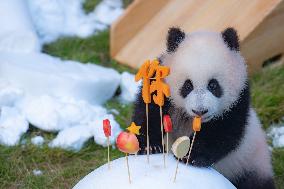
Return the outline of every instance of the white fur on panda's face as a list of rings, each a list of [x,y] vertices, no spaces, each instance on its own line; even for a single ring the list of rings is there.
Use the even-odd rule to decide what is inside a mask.
[[[220,33],[210,32],[196,32],[187,35],[175,52],[166,54],[162,58],[163,64],[171,68],[171,74],[167,77],[166,82],[171,86],[171,98],[176,106],[184,108],[190,116],[197,116],[196,112],[200,112],[204,111],[202,117],[203,121],[207,121],[216,116],[220,116],[232,106],[238,99],[240,92],[244,88],[247,77],[246,66],[243,58],[240,53],[229,49],[225,43]],[[187,94],[186,96],[181,94]]]

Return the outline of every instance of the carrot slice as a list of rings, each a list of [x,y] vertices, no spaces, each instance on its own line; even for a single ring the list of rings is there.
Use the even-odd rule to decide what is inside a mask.
[[[194,117],[193,122],[193,130],[196,132],[201,130],[201,117]]]

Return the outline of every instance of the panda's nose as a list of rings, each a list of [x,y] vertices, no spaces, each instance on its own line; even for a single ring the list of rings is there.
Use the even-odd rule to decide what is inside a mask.
[[[203,110],[199,111],[192,109],[192,112],[199,116],[201,116],[207,113],[208,111],[208,109]]]

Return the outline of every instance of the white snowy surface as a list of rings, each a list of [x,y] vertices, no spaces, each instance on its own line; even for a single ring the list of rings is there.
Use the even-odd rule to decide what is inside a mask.
[[[105,146],[106,140],[101,128],[103,119],[109,118],[112,124],[114,134],[110,141],[113,143],[116,136],[120,130],[120,126],[101,104],[105,103],[108,99],[112,98],[120,83],[121,76],[117,71],[92,64],[83,64],[73,61],[64,61],[44,54],[38,53],[21,54],[4,52],[6,53],[0,53],[0,107],[9,106],[19,113],[25,121],[42,130],[50,132],[59,132],[58,136],[50,143],[50,147],[59,147],[74,150],[79,150],[87,140],[93,137],[96,143]],[[1,134],[1,144],[12,145],[16,145],[19,141],[20,136],[27,130],[19,130],[11,132],[11,128],[22,128],[22,125],[14,125],[7,128],[6,124],[4,126],[11,136]],[[9,119],[17,122],[18,117],[10,117]],[[4,129],[1,126],[0,131]]]
[[[272,139],[272,141],[273,147],[277,148],[284,147],[284,124],[280,125],[273,125],[268,134]]]
[[[120,132],[121,130],[119,124],[115,121],[113,116],[107,114],[105,109],[101,107],[92,107],[92,120],[86,123],[80,123],[80,125],[74,127],[70,127],[60,131],[56,138],[48,145],[51,147],[59,147],[76,151],[80,150],[85,142],[92,137],[94,137],[94,141],[98,144],[103,146],[107,146],[107,141],[102,128],[102,120],[105,119],[109,119],[112,127],[112,136],[109,138],[112,145],[115,141],[115,139]]]
[[[113,189],[115,185],[115,189],[181,189],[185,189],[189,188],[194,189],[233,189],[235,188],[228,180],[215,170],[210,168],[197,168],[185,165],[180,163],[177,175],[176,182],[173,181],[177,160],[170,155],[167,159],[167,165],[165,169],[163,166],[162,155],[159,154],[150,156],[150,165],[147,164],[146,160],[146,156],[129,156],[129,163],[132,183],[129,184],[125,157],[114,160],[111,163],[111,168],[109,171],[107,164],[104,165],[95,170],[79,181],[73,189]]]
[[[44,94],[56,96],[70,96],[80,100],[84,100],[93,104],[101,104],[112,97],[120,83],[120,76],[118,72],[113,69],[103,67],[93,64],[83,64],[73,61],[63,61],[58,58],[52,57],[48,55],[39,53],[20,54],[8,53],[0,53],[0,79],[6,80],[16,87],[25,90],[25,92],[31,95],[44,95]]]
[[[31,17],[37,32],[39,35],[43,43],[50,42],[56,40],[60,36],[72,36],[85,37],[89,36],[95,32],[100,31],[105,29],[115,20],[121,15],[123,11],[122,4],[122,0],[104,0],[98,4],[94,11],[88,14],[85,13],[82,7],[84,0],[28,0],[27,4],[29,8]]]
[[[141,82],[135,82],[135,77],[134,75],[127,72],[123,72],[121,75],[121,80],[120,85],[121,93],[120,97],[119,97],[122,103],[127,103],[134,102],[136,97],[136,95],[138,91],[139,85],[140,87]]]
[[[37,146],[39,146],[43,145],[44,141],[44,138],[41,136],[36,136],[31,139],[31,143]]]
[[[40,52],[42,44],[53,41],[62,36],[74,36],[85,37],[108,27],[123,11],[121,0],[103,0],[90,14],[85,14],[82,8],[83,0],[10,0],[0,2],[0,106],[1,111],[0,118],[0,144],[12,146],[19,144],[20,137],[27,131],[29,123],[46,132],[59,132],[55,139],[49,143],[49,147],[59,147],[74,150],[79,150],[87,140],[93,138],[96,143],[105,146],[106,142],[102,128],[102,119],[110,118],[113,131],[111,142],[113,143],[116,136],[120,131],[120,126],[102,105],[113,96],[120,84],[121,76],[117,71],[92,64],[83,64],[73,61],[64,61]]]
[[[29,126],[27,121],[21,113],[15,108],[10,107],[2,106],[0,110],[1,110],[0,115],[0,144],[4,145],[11,146],[18,144],[21,136],[28,130],[28,126]]]
[[[31,52],[39,52],[40,48],[39,40],[35,31],[28,12],[25,1],[21,0],[2,0],[0,3],[0,27],[1,25],[0,34],[0,51],[11,52],[20,52],[24,53]]]
[[[43,172],[42,171],[38,169],[34,169],[33,172],[33,173],[35,176],[39,176],[43,174]]]
[[[1,27],[0,34],[0,51],[28,53],[31,52],[39,52],[42,44],[54,41],[62,36],[69,36],[86,37],[105,29],[123,13],[123,5],[121,0],[104,0],[97,5],[93,11],[88,14],[84,13],[83,6],[84,0],[29,0],[25,1],[21,0],[4,0],[0,2],[0,23]]]

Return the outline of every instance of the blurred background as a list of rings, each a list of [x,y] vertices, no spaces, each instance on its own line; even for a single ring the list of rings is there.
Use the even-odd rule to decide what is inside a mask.
[[[282,55],[284,47],[284,4],[281,0],[265,1],[208,1],[154,0],[25,0],[2,0],[0,4],[0,160],[0,188],[71,188],[84,176],[107,161],[106,141],[102,129],[102,119],[108,118],[111,122],[113,135],[111,139],[112,144],[119,132],[130,124],[135,96],[139,83],[134,83],[134,75],[138,67],[147,59],[153,59],[165,50],[165,38],[168,27],[179,26],[187,32],[203,29],[215,31],[220,31],[229,26],[235,27],[240,34],[241,50],[249,65],[252,101],[265,129],[273,157],[276,185],[280,188],[284,188],[284,67]],[[111,152],[112,159],[123,156],[119,151],[113,148]]]

